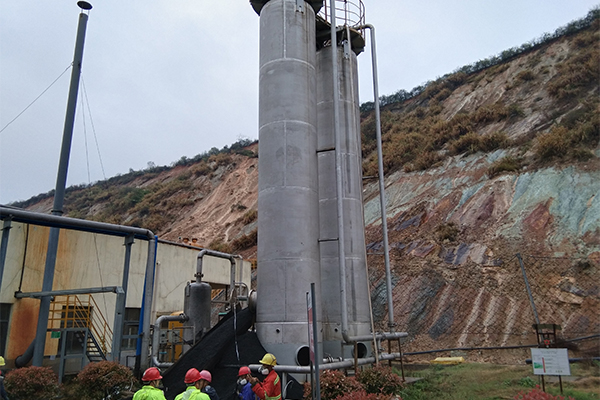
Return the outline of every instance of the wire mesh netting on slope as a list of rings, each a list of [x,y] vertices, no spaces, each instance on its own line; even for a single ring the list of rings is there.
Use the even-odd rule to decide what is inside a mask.
[[[403,352],[417,353],[443,349],[499,348],[503,349],[523,347],[526,352],[528,345],[536,345],[537,339],[533,326],[536,322],[560,325],[559,339],[574,340],[581,354],[574,352],[572,356],[583,357],[597,351],[598,338],[600,334],[600,276],[597,265],[585,259],[554,257],[538,257],[523,255],[521,260],[516,256],[506,262],[481,265],[469,261],[448,263],[443,268],[430,266],[418,269],[398,268],[393,276],[394,290],[394,315],[397,329],[409,333]],[[379,278],[372,293],[375,319],[380,324],[386,320],[385,294],[385,279]]]

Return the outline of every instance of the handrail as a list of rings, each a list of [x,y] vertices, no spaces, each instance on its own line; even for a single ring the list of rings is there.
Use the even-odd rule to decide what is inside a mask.
[[[352,28],[358,27],[365,24],[365,7],[362,0],[325,0],[324,6],[318,14],[327,21],[331,23],[331,17],[332,15],[330,2],[335,1],[336,3],[335,7],[336,13],[336,26],[348,26]]]
[[[56,296],[54,300],[51,304],[48,326],[50,330],[59,330],[66,327],[75,328],[88,328],[95,338],[104,354],[110,353],[112,345],[112,338],[113,332],[100,310],[95,300],[91,294],[87,294],[87,299],[82,300],[76,295],[68,295]],[[87,351],[87,342],[85,345]]]

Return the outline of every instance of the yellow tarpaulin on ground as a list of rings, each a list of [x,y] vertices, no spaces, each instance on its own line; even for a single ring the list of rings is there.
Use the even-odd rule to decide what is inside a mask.
[[[463,357],[439,357],[431,361],[432,364],[436,364],[451,365],[463,363],[465,361]]]

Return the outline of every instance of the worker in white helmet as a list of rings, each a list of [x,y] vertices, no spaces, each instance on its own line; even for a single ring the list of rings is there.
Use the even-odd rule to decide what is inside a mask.
[[[259,362],[262,366],[260,373],[267,376],[262,383],[255,377],[250,377],[253,392],[262,400],[281,400],[281,384],[279,376],[275,371],[274,368],[276,364],[276,359],[274,355],[268,352]]]

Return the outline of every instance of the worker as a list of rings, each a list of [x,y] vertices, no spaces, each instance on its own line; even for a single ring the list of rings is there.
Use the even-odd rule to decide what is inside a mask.
[[[166,400],[163,391],[160,389],[158,387],[162,378],[158,369],[154,367],[146,369],[142,377],[142,381],[144,382],[144,386],[139,390],[135,393],[132,400]]]
[[[200,243],[199,245],[198,240],[197,238],[192,238],[192,240],[191,245],[193,246],[200,247]]]
[[[256,400],[257,398],[252,389],[252,385],[250,382],[251,377],[251,372],[248,366],[243,366],[239,369],[236,390],[237,398],[240,400]]]
[[[212,381],[212,376],[210,372],[206,370],[202,370],[201,372],[200,370],[201,380],[201,386],[200,390],[209,396],[210,400],[219,400],[219,397],[216,391],[210,384]]]
[[[276,359],[274,355],[268,352],[259,362],[262,366],[260,373],[267,376],[262,383],[255,377],[251,377],[252,391],[262,400],[281,400],[281,384],[280,379],[274,368],[276,364]]]
[[[188,385],[185,391],[176,396],[174,400],[188,400],[194,392],[199,392],[199,390],[195,384],[201,380],[201,376],[199,371],[195,368],[190,368],[187,372],[184,378],[184,383]]]
[[[0,399],[5,400],[9,400],[8,395],[4,387],[4,375],[3,377],[1,370],[0,373]],[[5,362],[4,357],[0,356],[0,367],[1,367],[5,366]]]

